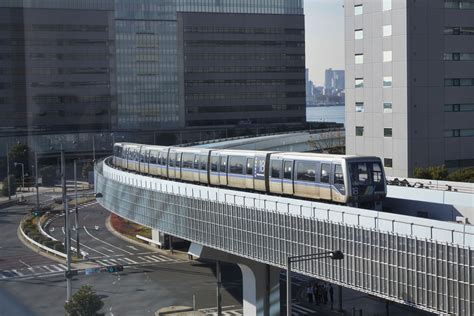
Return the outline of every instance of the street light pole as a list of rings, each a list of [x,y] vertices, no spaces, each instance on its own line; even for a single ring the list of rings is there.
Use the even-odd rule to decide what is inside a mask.
[[[287,282],[286,286],[287,290],[287,315],[290,316],[292,315],[292,305],[291,284],[291,264],[295,262],[308,261],[321,259],[326,258],[330,258],[333,260],[341,260],[344,258],[344,254],[341,251],[337,250],[336,251],[311,254],[295,256],[287,256]]]
[[[35,152],[35,177],[36,195],[36,208],[38,212],[40,208],[39,197],[39,190],[38,173],[39,175],[38,168],[38,161],[37,152]]]
[[[10,173],[9,156],[9,147],[7,142],[6,147],[7,165],[7,182],[8,196],[8,200],[11,200],[11,190],[10,177]]]
[[[95,152],[95,136],[96,135],[92,134],[92,142],[93,158],[94,163],[96,159]]]
[[[14,166],[16,167],[17,165],[21,165],[22,171],[22,193],[24,190],[24,165],[25,164],[21,163],[14,162]]]
[[[75,200],[75,219],[76,239],[76,252],[79,259],[81,256],[80,250],[79,233],[79,227],[78,222],[79,224],[78,215],[78,203],[77,198],[78,200],[77,183],[77,171],[76,164],[77,160],[75,158],[74,163],[74,180]]]
[[[66,302],[69,302],[71,298],[72,293],[71,274],[70,276],[71,266],[70,239],[70,226],[68,204],[66,190],[66,167],[65,160],[64,151],[61,144],[61,169],[62,191],[62,197],[64,205],[65,215],[65,235],[66,257],[66,263],[67,267],[66,278],[66,285],[67,289],[66,298]]]

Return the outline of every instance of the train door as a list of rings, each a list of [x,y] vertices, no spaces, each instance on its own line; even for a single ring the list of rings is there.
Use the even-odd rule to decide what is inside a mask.
[[[211,154],[210,159],[210,184],[215,185],[219,185],[219,156],[214,154]]]
[[[180,179],[181,179],[181,169],[182,165],[181,163],[182,157],[182,153],[178,153],[180,152],[176,153],[176,164],[175,162],[176,169],[175,174],[175,178]]]
[[[341,163],[335,162],[332,165],[332,174],[331,178],[332,192],[332,200],[336,202],[345,203],[346,201],[346,194],[344,176],[344,175]]]
[[[254,189],[254,158],[247,158],[246,162],[245,175],[245,188],[250,189]]]
[[[329,163],[323,162],[322,164],[321,162],[320,175],[320,198],[323,199],[330,200],[332,199],[331,180],[331,163]]]
[[[227,179],[227,164],[228,156],[226,155],[222,155],[220,156],[219,171],[219,181],[220,185],[224,185],[226,186],[228,184]]]
[[[269,181],[270,191],[271,193],[282,194],[283,192],[282,182],[283,166],[283,160],[270,159],[270,176]]]
[[[169,179],[173,179],[176,178],[176,152],[171,150],[170,151],[168,155],[168,177]]]
[[[285,159],[283,166],[283,193],[292,195],[294,193],[293,184],[293,175],[294,161],[286,160]]]

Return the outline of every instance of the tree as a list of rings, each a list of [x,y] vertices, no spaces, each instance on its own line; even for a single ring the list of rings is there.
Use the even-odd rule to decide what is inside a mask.
[[[56,167],[52,166],[45,166],[39,170],[39,172],[38,176],[42,178],[42,185],[49,186],[51,186],[57,183],[58,179],[56,172]]]
[[[13,172],[17,178],[20,178],[22,174],[21,167],[16,167],[18,168],[13,167],[15,162],[24,164],[24,170],[25,174],[28,173],[29,167],[28,159],[29,155],[29,150],[27,145],[25,144],[19,143],[11,147],[9,154],[8,152],[9,158],[10,164],[11,164],[10,168]]]
[[[14,175],[10,175],[10,196],[15,195],[17,187],[17,185],[16,180]],[[2,187],[2,191],[1,191],[3,196],[8,196],[8,179],[7,177],[3,180]]]
[[[84,179],[88,179],[89,173],[91,171],[93,171],[93,163],[91,162],[87,162],[87,163],[83,165],[81,174]]]
[[[65,310],[68,315],[73,316],[82,316],[103,315],[103,313],[99,313],[99,311],[104,305],[99,296],[93,291],[92,287],[88,285],[84,285],[74,294],[69,302],[64,305]]]

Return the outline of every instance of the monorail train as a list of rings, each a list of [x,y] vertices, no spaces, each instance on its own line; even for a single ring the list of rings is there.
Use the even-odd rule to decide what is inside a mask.
[[[363,156],[333,155],[306,153],[238,150],[156,146],[131,143],[114,143],[113,164],[117,167],[139,173],[168,179],[263,192],[270,194],[284,195],[331,202],[357,207],[381,210],[383,200],[387,191],[384,171],[380,158]]]

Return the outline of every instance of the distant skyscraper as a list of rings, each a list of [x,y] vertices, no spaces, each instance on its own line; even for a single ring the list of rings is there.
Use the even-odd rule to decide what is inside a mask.
[[[344,90],[345,84],[344,70],[334,70],[331,68],[325,70],[325,93],[330,95]]]
[[[345,0],[345,6],[347,92],[346,97],[346,150],[348,154],[375,155],[382,158],[388,174],[395,176],[411,176],[416,167],[444,165],[452,168],[474,166],[474,49],[473,44],[474,18],[473,1],[453,0],[408,1],[404,0],[363,1]]]

